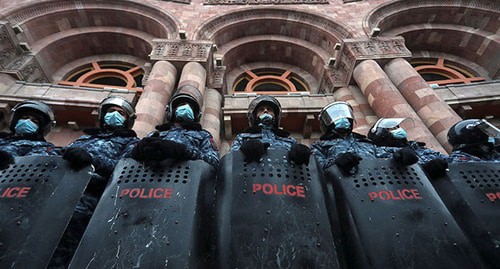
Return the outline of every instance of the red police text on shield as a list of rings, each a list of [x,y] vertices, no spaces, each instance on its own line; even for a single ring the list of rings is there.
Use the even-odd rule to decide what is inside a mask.
[[[417,189],[400,189],[398,190],[389,190],[373,191],[368,193],[370,200],[374,201],[378,199],[381,200],[417,200],[422,199]]]
[[[5,189],[0,189],[0,198],[25,198],[29,192],[31,188],[32,187],[9,187]]]

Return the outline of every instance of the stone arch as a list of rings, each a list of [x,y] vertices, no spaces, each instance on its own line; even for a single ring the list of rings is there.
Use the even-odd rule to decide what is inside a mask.
[[[179,23],[173,16],[153,7],[129,1],[59,1],[54,1],[24,5],[5,11],[3,16],[17,32],[16,37],[18,41],[27,43],[31,49],[30,54],[34,55],[48,78],[53,78],[60,68],[73,61],[91,56],[111,54],[128,55],[147,60],[152,49],[152,39],[157,38],[172,38],[178,35]]]
[[[400,35],[405,38],[406,45],[414,54],[423,51],[431,52],[435,54],[459,56],[482,67],[482,69],[471,67],[472,71],[479,74],[484,74],[484,70],[487,70],[486,78],[496,79],[500,78],[500,57],[498,53],[500,46],[498,35],[499,27],[497,19],[500,15],[500,2],[492,0],[478,1],[471,1],[449,0],[445,1],[431,0],[417,0],[413,1],[396,1],[383,5],[369,13],[365,19],[363,26],[366,34],[370,33],[372,29],[376,27],[381,29],[380,36],[393,36]]]
[[[239,66],[259,62],[267,61],[295,66],[299,66],[313,76],[317,81],[321,81],[327,60],[335,53],[334,47],[336,43],[340,43],[344,39],[354,37],[354,31],[342,24],[320,15],[299,11],[280,8],[254,8],[240,10],[216,17],[204,23],[197,28],[194,36],[194,40],[209,40],[215,43],[218,49],[214,54],[221,57],[228,73]],[[319,89],[312,89],[314,93]]]
[[[346,38],[350,38],[354,36],[355,31],[340,23],[332,20],[321,15],[308,13],[301,11],[291,10],[279,8],[254,8],[240,10],[216,17],[200,25],[195,31],[194,39],[209,40],[213,41],[217,45],[245,36],[262,35],[274,35],[287,36],[304,40],[317,45],[328,51],[332,50],[336,42]]]

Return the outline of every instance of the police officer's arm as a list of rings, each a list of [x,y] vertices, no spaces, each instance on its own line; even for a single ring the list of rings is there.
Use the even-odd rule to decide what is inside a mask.
[[[240,134],[238,134],[234,140],[232,145],[230,149],[230,151],[234,151],[232,152],[238,151],[243,143],[243,136]]]
[[[132,137],[125,147],[122,153],[120,158],[129,158],[131,157],[131,153],[133,149],[137,144],[140,140],[140,139],[136,137]]]
[[[204,139],[201,141],[201,145],[199,147],[200,152],[201,156],[200,156],[202,160],[208,163],[214,167],[215,168],[219,167],[218,166],[219,160],[219,153],[212,136],[209,132],[205,131],[203,131],[204,135]]]
[[[445,155],[439,152],[428,148],[423,148],[425,149],[416,150],[416,152],[419,158],[419,163],[422,164],[428,161],[435,159],[440,159],[446,161],[448,160],[448,156]]]
[[[322,146],[320,142],[316,142],[311,145],[311,147],[313,155],[323,168],[324,169],[328,168],[325,166],[328,156],[328,149],[324,146]]]

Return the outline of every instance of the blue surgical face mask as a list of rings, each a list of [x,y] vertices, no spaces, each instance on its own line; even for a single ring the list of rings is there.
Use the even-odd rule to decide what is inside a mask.
[[[346,117],[335,120],[334,123],[335,129],[350,129],[351,125],[350,121]]]
[[[31,135],[35,134],[38,130],[38,125],[30,120],[31,119],[19,119],[15,127],[15,130],[16,134],[21,135]]]
[[[397,139],[406,139],[407,137],[407,132],[402,128],[398,128],[396,129],[391,131],[392,136]]]
[[[488,137],[488,142],[494,144],[495,144],[496,141],[494,137]]]
[[[193,111],[189,105],[187,104],[177,107],[175,114],[176,118],[181,120],[184,121],[194,121],[194,115]]]
[[[273,125],[274,121],[274,119],[272,115],[266,113],[259,115],[259,119],[260,121],[259,126],[265,126],[269,127]]]
[[[104,118],[105,125],[107,125],[113,127],[123,127],[125,122],[125,118],[117,111],[113,111],[115,112],[107,112]]]

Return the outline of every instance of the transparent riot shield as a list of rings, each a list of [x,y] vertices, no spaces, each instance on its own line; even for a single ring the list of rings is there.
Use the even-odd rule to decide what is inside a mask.
[[[201,160],[176,163],[168,163],[161,167],[153,168],[145,166],[132,159],[123,159],[116,165],[111,181],[100,200],[71,262],[68,268],[207,268],[210,245],[210,233],[213,216],[211,208],[214,197],[215,168]]]
[[[14,163],[0,173],[0,268],[45,268],[49,261],[66,227],[70,220],[76,205],[91,177],[91,168],[89,167],[76,171],[71,170],[68,163],[59,157],[53,157],[32,156],[30,157],[17,157]]]
[[[449,165],[449,170],[446,176],[432,181],[432,183],[460,226],[466,233],[484,258],[495,268],[500,268],[500,163],[475,162],[473,163],[458,163]]]
[[[484,266],[477,252],[463,233],[421,169],[418,165],[404,167],[398,166],[389,160],[378,159],[374,160],[363,160],[359,166],[359,170],[353,175],[345,175],[335,166],[329,168],[326,172],[326,178],[333,186],[339,209],[339,213],[346,245],[346,257],[349,266],[355,268],[480,268]]]
[[[269,151],[260,163],[245,163],[241,152],[228,153],[221,161],[216,190],[216,246],[217,258],[215,268],[340,268],[326,205],[324,183],[318,173],[316,162],[312,156],[309,165],[293,165],[287,161],[287,152],[282,150]]]

